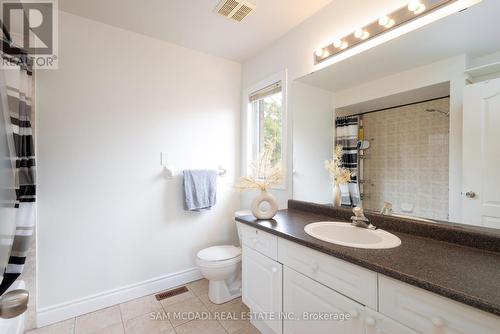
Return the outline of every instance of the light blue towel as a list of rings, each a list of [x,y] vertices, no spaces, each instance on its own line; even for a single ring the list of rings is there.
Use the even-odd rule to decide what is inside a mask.
[[[208,210],[216,204],[217,179],[218,173],[214,170],[183,170],[184,198],[184,205],[186,210],[193,211],[201,211]]]

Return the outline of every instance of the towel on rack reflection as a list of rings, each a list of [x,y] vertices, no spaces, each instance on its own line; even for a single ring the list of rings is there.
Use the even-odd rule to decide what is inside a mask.
[[[340,184],[339,186],[341,193],[341,204],[345,206],[357,206],[361,205],[361,199],[359,187],[358,183],[354,182],[349,183],[345,184]]]
[[[341,205],[348,206],[352,205],[351,204],[350,192],[348,184],[339,184],[339,186],[341,193]]]
[[[348,184],[350,196],[352,204],[352,206],[360,206],[361,204],[361,197],[360,193],[359,184],[357,183],[350,183]]]
[[[217,179],[218,173],[216,170],[184,170],[183,173],[184,197],[184,206],[186,210],[193,211],[204,211],[209,209],[216,204]]]

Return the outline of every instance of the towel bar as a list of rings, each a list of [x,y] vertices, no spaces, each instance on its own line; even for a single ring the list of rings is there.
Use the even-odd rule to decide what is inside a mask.
[[[172,179],[175,175],[176,174],[173,167],[172,166],[164,165],[164,169],[166,176],[168,179]],[[217,170],[217,173],[219,177],[225,177],[227,174],[227,170],[224,168],[220,166],[219,166]]]

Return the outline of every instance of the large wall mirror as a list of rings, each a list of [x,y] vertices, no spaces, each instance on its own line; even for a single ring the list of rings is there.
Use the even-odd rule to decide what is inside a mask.
[[[353,175],[351,182],[341,187],[342,205],[346,207],[360,205],[371,211],[432,221],[446,221],[500,229],[500,32],[495,26],[500,8],[499,1],[485,0],[475,6],[312,73],[291,83],[290,107],[293,117],[293,199],[332,205],[332,185],[324,160],[331,159],[334,148],[341,143],[343,155],[343,166],[350,169]]]

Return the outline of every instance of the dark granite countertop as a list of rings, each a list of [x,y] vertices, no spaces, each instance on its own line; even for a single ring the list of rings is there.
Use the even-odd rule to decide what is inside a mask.
[[[378,250],[347,247],[325,242],[314,238],[305,233],[304,226],[310,223],[321,221],[331,221],[333,217],[325,214],[296,209],[279,210],[277,215],[271,220],[258,220],[252,216],[236,217],[238,221],[294,242],[396,279],[496,315],[500,315],[500,253],[402,232],[383,227],[399,237],[402,242],[401,246],[395,248]],[[333,218],[338,221],[347,221],[341,218]]]

